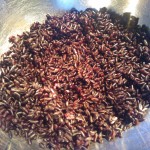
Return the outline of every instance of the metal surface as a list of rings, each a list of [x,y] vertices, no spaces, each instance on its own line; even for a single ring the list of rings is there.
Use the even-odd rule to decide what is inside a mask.
[[[45,20],[45,15],[48,13],[52,15],[62,15],[64,11],[73,7],[74,7],[80,10],[83,10],[88,7],[93,7],[98,9],[105,6],[114,10],[119,13],[127,12],[132,12],[132,15],[139,17],[139,24],[145,24],[150,27],[150,15],[149,10],[150,4],[150,0],[0,0],[0,55],[9,49],[10,44],[8,42],[8,37],[11,35],[20,34],[20,33],[29,29],[31,23],[37,21],[41,22]],[[123,133],[123,138],[118,138],[113,141],[109,142],[106,141],[102,144],[95,144],[91,145],[90,149],[101,150],[110,150],[108,149],[115,150],[150,150],[150,111],[146,117],[144,122],[140,123],[138,126],[134,127],[127,131]],[[30,147],[23,138],[15,137],[11,140],[9,139],[7,134],[0,130],[0,150],[36,150],[40,149],[37,144],[40,140],[34,142]]]

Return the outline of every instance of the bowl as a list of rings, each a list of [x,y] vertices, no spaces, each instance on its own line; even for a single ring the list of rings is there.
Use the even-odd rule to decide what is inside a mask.
[[[43,22],[46,17],[47,12],[51,15],[62,15],[65,11],[74,7],[79,10],[83,10],[89,7],[98,9],[102,7],[106,7],[122,15],[125,12],[131,12],[131,14],[139,18],[139,25],[145,24],[150,27],[150,12],[149,14],[150,0],[104,0],[106,1],[100,0],[42,0],[44,1],[36,0],[29,1],[27,0],[0,0],[0,55],[7,51],[9,48],[10,44],[8,41],[8,37],[12,35],[16,35],[21,33],[24,31],[28,31],[31,24],[36,21]],[[108,149],[115,150],[150,150],[150,112],[149,110],[145,118],[145,121],[141,122],[138,126],[132,128],[124,132],[122,138],[117,138],[113,141],[108,142],[105,139],[103,144],[93,143],[89,149],[94,150],[110,150]],[[0,129],[0,150],[36,150],[40,149],[38,145],[41,139],[34,141],[32,145],[28,145],[26,141],[22,137],[14,136],[11,140],[5,132]]]

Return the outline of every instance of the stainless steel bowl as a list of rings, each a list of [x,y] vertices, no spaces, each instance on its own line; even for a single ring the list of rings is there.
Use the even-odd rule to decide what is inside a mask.
[[[83,10],[88,7],[92,7],[98,9],[105,6],[112,9],[121,14],[124,12],[131,12],[133,16],[139,17],[139,24],[145,24],[150,27],[150,15],[149,10],[150,4],[150,0],[41,0],[31,0],[33,1],[25,0],[0,0],[0,55],[9,49],[10,44],[8,42],[8,38],[10,35],[14,35],[22,33],[24,31],[29,30],[30,24],[36,21],[42,22],[45,18],[45,16],[48,12],[51,15],[61,15],[68,9],[75,7],[76,9]],[[100,150],[110,150],[108,149],[115,150],[150,150],[150,110],[146,117],[144,122],[141,123],[137,126],[130,129],[123,134],[123,138],[118,138],[110,142],[106,141],[102,144],[98,144],[96,143],[91,145],[90,149]],[[36,150],[40,149],[38,146],[38,141],[34,141],[33,145],[28,145],[24,139],[20,137],[14,137],[13,139],[9,139],[7,134],[0,130],[0,150]]]

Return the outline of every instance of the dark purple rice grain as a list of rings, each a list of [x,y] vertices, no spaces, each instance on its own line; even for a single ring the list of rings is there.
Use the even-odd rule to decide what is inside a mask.
[[[13,136],[12,131],[9,131],[8,134],[8,135],[11,140]]]
[[[39,143],[39,147],[43,149],[45,148],[45,147],[44,143]]]

